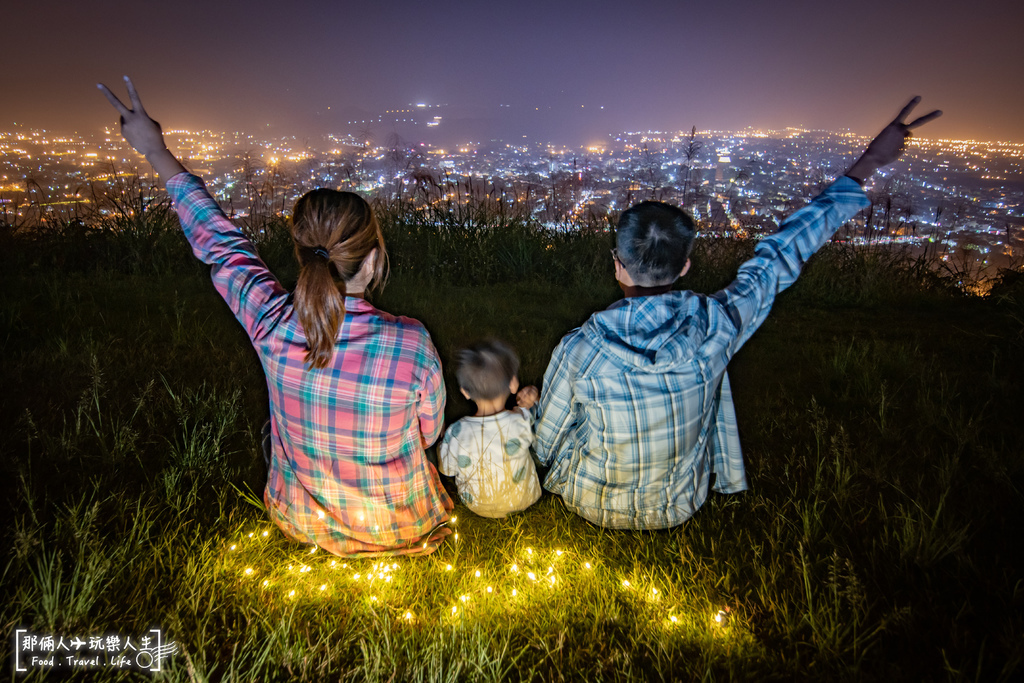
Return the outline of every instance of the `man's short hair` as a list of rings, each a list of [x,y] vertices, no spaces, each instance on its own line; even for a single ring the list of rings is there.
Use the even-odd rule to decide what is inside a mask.
[[[456,378],[461,388],[474,400],[493,400],[509,394],[510,383],[517,375],[519,367],[519,360],[514,350],[508,345],[500,340],[490,339],[460,350],[456,352]]]
[[[659,286],[672,283],[678,278],[688,259],[696,233],[696,225],[688,213],[677,207],[662,202],[645,201],[631,207],[620,216],[616,236],[617,257],[637,285],[647,287]]]

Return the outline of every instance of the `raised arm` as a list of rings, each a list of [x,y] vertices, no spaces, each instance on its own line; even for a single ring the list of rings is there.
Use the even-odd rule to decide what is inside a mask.
[[[804,207],[783,221],[779,231],[758,243],[754,257],[742,265],[734,282],[710,298],[718,304],[736,332],[730,343],[730,355],[735,352],[764,321],[778,293],[790,286],[798,277],[806,261],[831,238],[837,228],[868,204],[861,186],[880,167],[890,164],[900,156],[911,130],[941,115],[941,111],[934,111],[907,124],[902,122],[921,98],[915,96],[901,111],[872,141],[846,174]]]
[[[105,85],[97,85],[120,114],[122,134],[132,147],[144,155],[158,174],[175,206],[185,235],[198,259],[211,266],[211,277],[216,288],[255,343],[267,336],[286,313],[288,294],[260,259],[256,249],[240,230],[226,218],[215,200],[211,197],[200,179],[190,175],[166,147],[160,125],[147,114],[130,79],[124,78],[132,108],[127,108]]]
[[[170,178],[187,171],[166,147],[160,125],[147,114],[130,78],[126,75],[124,79],[132,107],[128,108],[103,84],[96,85],[119,113],[122,135],[131,146],[145,156],[159,176],[161,184],[165,187]]]

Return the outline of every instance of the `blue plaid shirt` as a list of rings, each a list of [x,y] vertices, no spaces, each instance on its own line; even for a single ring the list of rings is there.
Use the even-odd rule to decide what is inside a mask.
[[[726,365],[765,319],[777,295],[796,280],[806,260],[832,236],[838,227],[869,203],[857,182],[843,176],[806,206],[785,220],[777,233],[758,243],[754,257],[741,266],[735,282],[710,297],[685,291],[624,299],[597,313],[559,342],[545,373],[535,447],[541,462],[551,467],[543,487],[561,496],[571,509],[598,525],[615,528],[656,529],[678,525],[694,514],[707,498],[710,473],[716,473],[715,491],[735,493],[748,488]]]

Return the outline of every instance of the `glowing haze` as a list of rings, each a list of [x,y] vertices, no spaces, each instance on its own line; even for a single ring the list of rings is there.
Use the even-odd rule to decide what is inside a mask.
[[[120,87],[121,74],[132,75],[149,109],[165,126],[302,135],[355,131],[351,122],[416,103],[445,104],[450,115],[464,122],[466,136],[529,137],[580,145],[619,130],[741,129],[798,126],[873,134],[911,94],[923,95],[922,112],[941,107],[946,115],[921,132],[926,136],[1024,141],[1024,62],[1019,53],[1024,4],[1017,0],[971,3],[907,0],[830,3],[799,0],[735,0],[729,3],[580,1],[448,2],[198,2],[183,0],[173,3],[123,2],[21,2],[5,9],[5,64],[0,73],[0,129],[11,124],[86,132],[117,120],[94,86],[98,80]]]

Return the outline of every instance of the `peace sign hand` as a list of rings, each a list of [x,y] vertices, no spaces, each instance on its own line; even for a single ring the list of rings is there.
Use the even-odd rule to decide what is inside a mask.
[[[921,97],[914,97],[901,111],[897,117],[876,136],[869,145],[865,153],[879,167],[887,165],[895,161],[904,149],[907,138],[912,136],[911,130],[941,116],[942,112],[938,109],[916,119],[910,123],[905,124],[903,121],[920,101]]]
[[[128,108],[111,91],[107,86],[100,84],[96,85],[120,114],[121,132],[128,143],[139,152],[148,157],[153,154],[161,152],[166,149],[161,128],[159,123],[150,118],[146,112],[135,88],[129,77],[124,77],[132,108]]]
[[[921,97],[914,97],[900,112],[895,119],[882,130],[871,142],[865,151],[846,174],[862,184],[878,168],[892,163],[897,160],[904,149],[907,139],[912,136],[911,130],[941,116],[942,112],[939,109],[920,117],[909,123],[903,121],[920,101]]]
[[[97,86],[120,114],[121,132],[128,143],[139,152],[146,156],[164,185],[174,176],[186,170],[166,147],[160,125],[147,114],[131,80],[125,75],[124,80],[127,88],[132,108],[127,107],[102,83]]]

